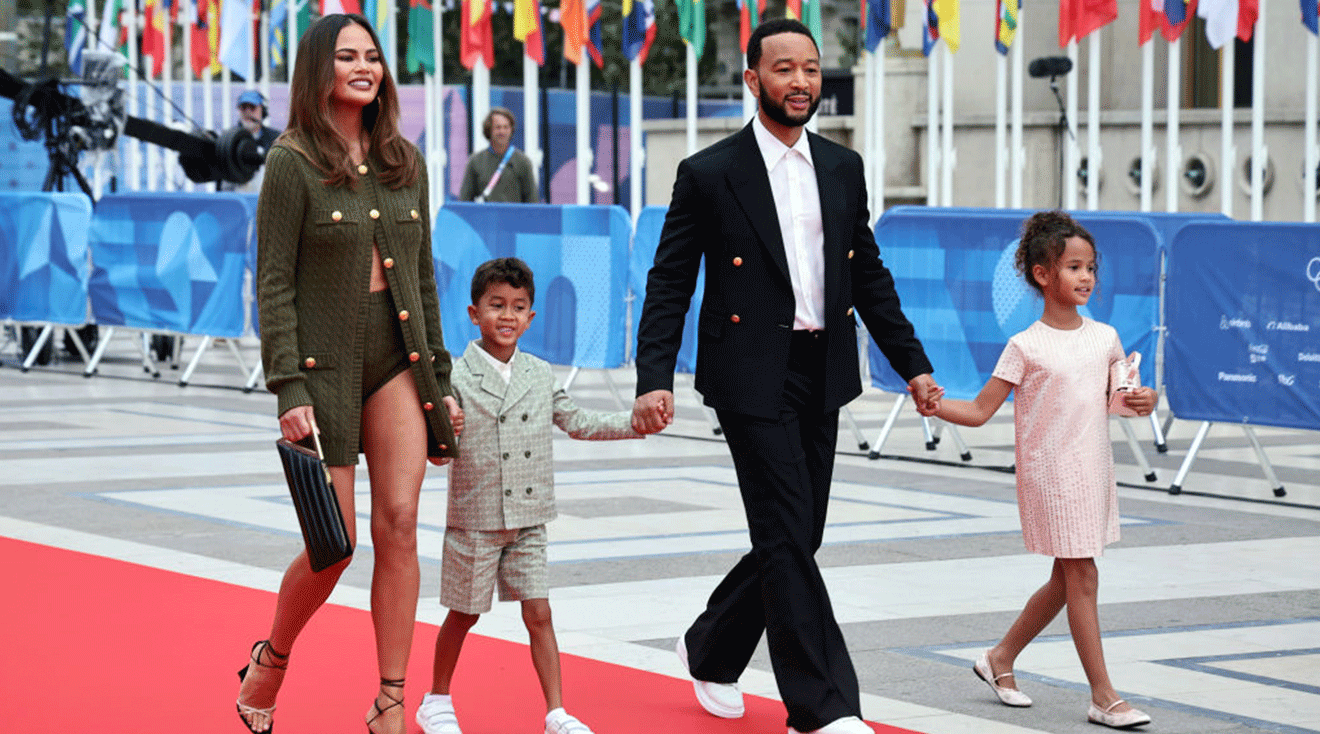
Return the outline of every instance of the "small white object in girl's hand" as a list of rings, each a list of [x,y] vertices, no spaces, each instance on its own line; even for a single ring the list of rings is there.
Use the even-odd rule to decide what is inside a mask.
[[[1110,390],[1108,410],[1110,414],[1122,416],[1136,416],[1137,412],[1126,405],[1125,395],[1140,387],[1139,369],[1141,358],[1140,353],[1134,351],[1128,358],[1118,360],[1111,365],[1109,382]]]

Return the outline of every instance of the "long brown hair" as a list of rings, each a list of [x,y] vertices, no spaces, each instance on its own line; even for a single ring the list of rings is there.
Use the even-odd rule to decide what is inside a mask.
[[[329,113],[329,99],[335,83],[335,55],[337,40],[341,30],[352,22],[367,30],[377,51],[382,54],[379,38],[366,18],[357,14],[331,14],[322,17],[312,24],[299,41],[295,65],[290,85],[290,109],[287,128],[279,140],[302,153],[324,174],[325,185],[354,187],[357,177],[346,144],[335,128]],[[369,154],[379,165],[381,181],[393,189],[411,185],[418,177],[418,168],[413,146],[404,139],[399,129],[400,112],[396,86],[387,63],[382,60],[382,73],[377,97],[362,110],[363,126],[369,137]]]

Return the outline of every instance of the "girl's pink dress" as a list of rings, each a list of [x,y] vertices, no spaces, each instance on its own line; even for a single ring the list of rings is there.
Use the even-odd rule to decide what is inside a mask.
[[[1015,450],[1018,503],[1025,546],[1031,552],[1061,558],[1086,558],[1101,555],[1104,546],[1119,539],[1119,519],[1107,405],[1110,364],[1124,357],[1122,345],[1113,327],[1084,317],[1082,326],[1073,330],[1058,330],[1038,321],[1009,340],[992,374],[1015,385]]]

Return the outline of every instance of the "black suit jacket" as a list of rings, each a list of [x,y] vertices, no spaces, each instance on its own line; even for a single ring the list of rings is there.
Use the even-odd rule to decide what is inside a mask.
[[[683,322],[695,287],[701,258],[706,258],[705,292],[699,319],[696,386],[709,406],[753,416],[775,418],[786,377],[795,306],[784,243],[764,162],[751,125],[681,162],[648,284],[639,326],[637,359],[638,395],[657,389],[671,389]],[[807,132],[820,193],[824,243],[824,309],[827,362],[825,411],[839,408],[861,393],[855,314],[860,316],[892,366],[905,380],[933,371],[912,326],[902,312],[891,274],[881,261],[869,222],[862,160],[856,152]]]

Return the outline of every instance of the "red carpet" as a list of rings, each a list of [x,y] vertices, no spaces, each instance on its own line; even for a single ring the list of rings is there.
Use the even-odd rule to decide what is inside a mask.
[[[238,680],[234,672],[244,664],[251,642],[267,630],[276,597],[270,593],[85,554],[0,537],[0,586],[6,593],[0,612],[4,653],[0,673],[3,731],[30,734],[144,734],[149,733],[244,734],[234,708]],[[718,720],[698,710],[689,682],[566,654],[562,657],[567,707],[600,734],[769,734],[785,731],[783,707],[778,701],[747,696],[747,716],[737,721]],[[283,734],[358,732],[377,685],[370,620],[364,611],[328,604],[318,613],[299,640],[279,702],[276,731]],[[545,709],[526,646],[471,634],[463,650],[454,689],[465,734],[540,733]],[[435,626],[418,623],[408,677],[407,702],[411,733],[421,732],[411,716],[428,687]],[[908,730],[873,724],[880,734],[913,734]]]

